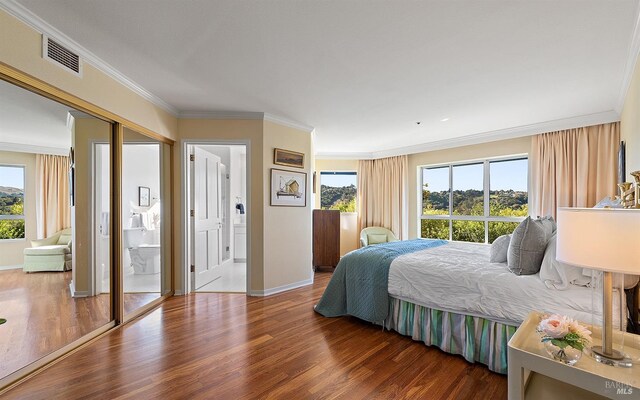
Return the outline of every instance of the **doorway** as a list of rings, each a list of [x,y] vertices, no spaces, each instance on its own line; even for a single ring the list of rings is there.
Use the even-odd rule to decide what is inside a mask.
[[[201,292],[220,292],[247,293],[247,217],[249,212],[247,198],[247,144],[224,144],[213,142],[212,143],[186,144],[188,184],[186,204],[188,204],[187,232],[188,274],[190,291]]]

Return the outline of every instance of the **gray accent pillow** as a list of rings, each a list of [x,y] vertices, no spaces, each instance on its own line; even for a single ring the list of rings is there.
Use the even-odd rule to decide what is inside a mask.
[[[507,263],[507,256],[510,240],[511,242],[511,234],[506,235],[502,235],[495,239],[490,248],[490,263]]]
[[[529,217],[523,220],[514,231],[512,235],[507,254],[507,264],[510,271],[517,275],[530,275],[538,273],[540,269],[547,244],[553,233],[553,220],[548,218],[533,220]]]

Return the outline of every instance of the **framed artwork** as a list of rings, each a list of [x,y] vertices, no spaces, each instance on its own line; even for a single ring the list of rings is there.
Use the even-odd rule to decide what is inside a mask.
[[[275,148],[274,151],[274,164],[292,167],[300,168],[304,168],[304,153],[302,153]]]
[[[273,168],[271,171],[271,187],[270,202],[271,206],[283,206],[306,207],[306,194],[307,174],[303,172],[288,171]]]
[[[144,207],[149,207],[150,205],[150,189],[149,187],[145,187],[139,186],[139,206]]]

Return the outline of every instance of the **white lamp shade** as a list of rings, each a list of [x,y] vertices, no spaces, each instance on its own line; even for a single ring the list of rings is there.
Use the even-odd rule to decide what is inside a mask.
[[[557,260],[572,265],[594,269],[629,274],[640,274],[640,209],[603,209],[581,208],[559,208],[557,215]]]

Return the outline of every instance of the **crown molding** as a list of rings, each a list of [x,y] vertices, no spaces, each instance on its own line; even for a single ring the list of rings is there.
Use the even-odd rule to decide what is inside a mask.
[[[354,160],[374,159],[374,153],[370,152],[346,152],[342,153],[334,152],[320,152],[315,154],[315,158],[318,160]]]
[[[186,111],[178,113],[178,118],[183,119],[207,119],[230,120],[264,120],[264,113],[260,112],[225,111]]]
[[[342,153],[320,152],[316,154],[316,159],[376,159],[401,155],[406,155],[453,148],[515,138],[556,131],[582,127],[619,121],[619,114],[613,110],[604,112],[556,120],[493,131],[486,132],[435,141],[427,143],[371,152],[360,152]]]
[[[158,97],[154,95],[118,71],[113,67],[48,23],[14,0],[0,0],[0,8],[29,26],[38,32],[46,35],[79,54],[83,62],[88,62],[96,68],[143,98],[175,116],[178,114],[178,110]]]
[[[624,71],[622,84],[620,90],[615,109],[619,114],[621,114],[631,82],[633,76],[640,51],[640,3],[638,3],[636,11],[636,18],[634,28],[632,35]]]
[[[315,133],[315,129],[311,126],[283,117],[277,116],[269,113],[257,112],[227,111],[186,111],[178,113],[178,118],[183,119],[208,119],[231,120],[260,120],[267,121],[299,130],[309,133]]]
[[[62,148],[50,147],[16,143],[0,142],[0,151],[17,152],[23,153],[46,154],[67,156],[69,153],[69,148]]]
[[[299,130],[303,131],[307,133],[315,133],[315,128],[311,126],[283,117],[278,116],[268,113],[264,113],[264,120]]]

